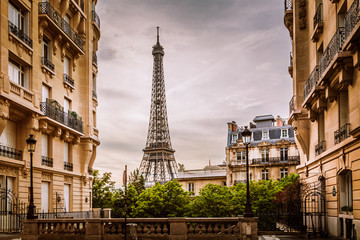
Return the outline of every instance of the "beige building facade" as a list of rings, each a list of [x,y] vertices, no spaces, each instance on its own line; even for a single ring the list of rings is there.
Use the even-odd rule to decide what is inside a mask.
[[[0,189],[10,191],[21,201],[28,204],[30,181],[30,155],[27,149],[26,140],[32,133],[37,141],[33,159],[34,175],[34,200],[37,212],[88,211],[91,207],[92,167],[96,157],[96,148],[100,143],[98,137],[99,132],[96,126],[96,114],[98,102],[96,92],[97,59],[96,54],[100,32],[100,21],[95,9],[97,1],[79,0],[2,0],[0,4],[0,23],[1,27],[0,44],[1,50],[0,71]]]
[[[251,139],[248,149],[249,167],[249,179],[257,181],[260,180],[279,179],[292,173],[297,173],[296,166],[299,162],[298,151],[294,139],[294,133],[290,125],[286,124],[286,120],[282,119],[278,116],[276,120],[272,115],[263,115],[254,117],[253,123],[250,123]],[[227,146],[225,150],[226,156],[227,175],[226,176],[227,186],[233,186],[240,182],[246,183],[246,147],[243,143],[241,134],[245,127],[238,126],[234,121],[228,123],[228,139]]]
[[[289,122],[295,131],[295,137],[300,153],[300,164],[297,168],[301,178],[307,183],[321,186],[322,192],[325,198],[327,232],[331,235],[346,238],[353,238],[355,229],[360,240],[360,104],[359,39],[360,41],[359,0],[318,0],[314,1],[298,0],[286,1],[285,3],[285,11],[284,22],[289,31],[292,44],[292,55],[289,71],[293,81],[293,96],[289,104],[290,108]]]

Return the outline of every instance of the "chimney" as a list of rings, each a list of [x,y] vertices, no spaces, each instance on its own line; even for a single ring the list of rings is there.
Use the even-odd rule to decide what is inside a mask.
[[[283,126],[283,122],[279,115],[278,115],[276,120],[276,124],[278,127]]]
[[[226,123],[228,124],[228,130],[233,131],[231,132],[236,132],[237,130],[237,125],[235,121],[230,122]]]

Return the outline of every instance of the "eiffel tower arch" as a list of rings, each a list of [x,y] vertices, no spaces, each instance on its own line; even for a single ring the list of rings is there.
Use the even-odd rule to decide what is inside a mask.
[[[154,61],[153,67],[152,90],[151,100],[150,117],[146,146],[143,150],[144,154],[141,162],[140,169],[141,174],[144,176],[147,187],[151,187],[156,182],[164,183],[177,177],[177,166],[174,154],[176,152],[172,148],[170,137],[168,122],[166,103],[164,72],[163,64],[164,50],[159,41],[159,27],[157,27],[157,43],[153,47],[152,53]]]

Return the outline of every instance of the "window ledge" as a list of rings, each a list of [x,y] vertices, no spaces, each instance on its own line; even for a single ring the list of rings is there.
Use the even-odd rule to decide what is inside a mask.
[[[41,66],[43,73],[48,74],[49,74],[52,79],[54,75],[55,77],[55,72],[51,70],[51,69],[44,65]]]
[[[33,53],[33,48],[32,48],[29,46],[14,34],[11,32],[9,32],[9,41],[10,39],[13,43],[14,41],[15,40],[20,43],[21,43],[21,44],[25,49],[28,55],[29,54],[31,57]]]

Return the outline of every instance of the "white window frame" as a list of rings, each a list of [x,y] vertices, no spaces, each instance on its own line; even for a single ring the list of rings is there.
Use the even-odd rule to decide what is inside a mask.
[[[236,160],[242,162],[246,161],[246,151],[240,151],[236,153]]]
[[[42,87],[42,102],[46,102],[48,98],[49,100],[50,98],[50,87],[47,86],[43,84]]]
[[[70,205],[71,189],[71,185],[69,184],[64,184],[64,212],[69,212],[70,210]]]
[[[187,184],[187,191],[189,192],[193,192],[193,194],[195,190],[195,186],[194,182],[190,182],[188,183]]]
[[[231,137],[231,143],[236,143],[236,142],[238,138],[238,134],[232,134]]]
[[[280,148],[279,150],[280,156],[280,160],[283,161],[288,161],[289,155],[288,157],[289,152],[288,148],[284,147],[286,148]]]
[[[45,181],[42,181],[41,184],[41,211],[42,213],[46,213],[49,212],[50,194],[50,183]]]
[[[288,133],[288,129],[287,128],[285,129],[281,129],[281,138],[288,138],[289,137]],[[284,134],[285,133],[287,134]]]
[[[269,130],[263,130],[262,133],[262,140],[269,140]]]
[[[269,149],[267,148],[263,148],[265,149],[261,149],[261,156],[262,162],[268,162],[269,160]]]
[[[263,169],[262,172],[262,180],[269,180],[269,173],[268,169]]]
[[[11,81],[27,89],[29,89],[29,68],[17,62],[12,59],[9,59],[8,66],[8,73],[10,80]]]
[[[288,169],[287,168],[284,168],[280,169],[280,179],[282,179],[284,177],[288,176]]]
[[[29,34],[29,13],[25,10],[24,10],[13,4],[9,2],[8,7],[8,20],[18,28],[19,30],[27,35]]]
[[[64,162],[70,162],[70,156],[69,158],[70,154],[70,144],[68,142],[64,142]]]
[[[43,57],[49,61],[51,62],[51,41],[45,38],[43,38],[42,45],[42,57]]]
[[[66,56],[64,58],[64,74],[68,76],[70,76],[70,58]]]
[[[49,135],[44,133],[42,133],[41,144],[41,155],[45,157],[49,157]]]

